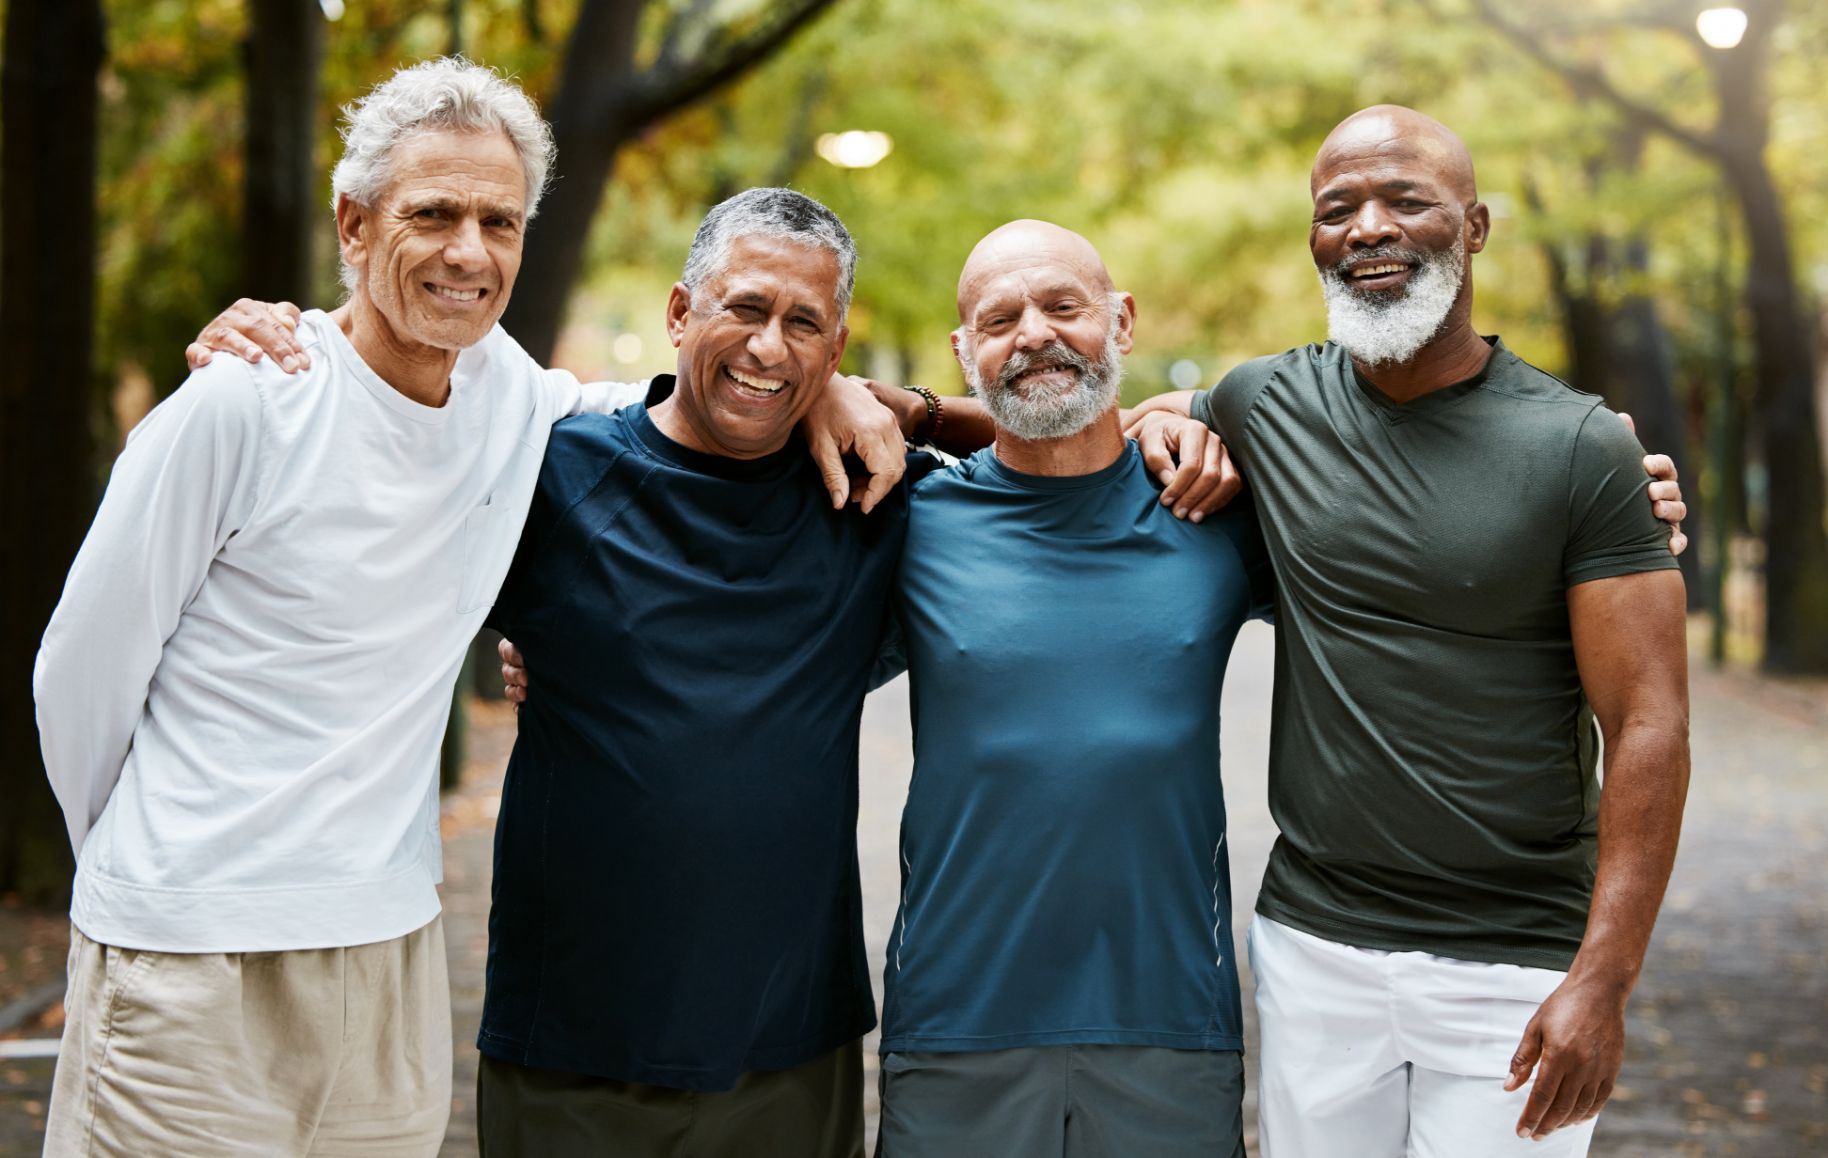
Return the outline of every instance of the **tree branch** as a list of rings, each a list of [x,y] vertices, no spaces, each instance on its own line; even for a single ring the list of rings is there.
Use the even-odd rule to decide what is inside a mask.
[[[1474,7],[1484,21],[1547,70],[1556,74],[1579,95],[1596,97],[1610,104],[1629,121],[1648,130],[1665,135],[1697,153],[1716,160],[1724,159],[1724,151],[1717,133],[1705,136],[1677,123],[1658,111],[1623,93],[1599,69],[1584,67],[1558,57],[1538,38],[1500,14],[1491,0],[1474,0]]]
[[[832,4],[834,0],[780,0],[746,33],[715,35],[693,60],[668,62],[663,58],[631,80],[620,106],[630,128],[638,127],[690,103],[735,80],[765,60]]]

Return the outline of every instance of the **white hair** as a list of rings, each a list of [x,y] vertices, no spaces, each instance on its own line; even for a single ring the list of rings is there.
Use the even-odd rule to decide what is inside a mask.
[[[1362,291],[1353,286],[1345,269],[1346,263],[1372,260],[1384,254],[1377,250],[1353,256],[1334,268],[1318,271],[1328,309],[1329,338],[1363,364],[1374,367],[1407,363],[1441,332],[1461,289],[1465,268],[1464,242],[1458,239],[1450,249],[1435,253],[1390,249],[1391,258],[1415,262],[1416,268],[1405,286],[1394,294]]]
[[[505,133],[519,154],[526,177],[525,217],[529,220],[536,214],[556,153],[550,128],[527,93],[492,69],[475,64],[460,56],[443,56],[401,70],[343,109],[345,122],[340,131],[346,147],[332,174],[332,206],[343,196],[367,208],[376,205],[393,179],[392,158],[400,143],[421,132]],[[356,273],[345,263],[341,271],[344,284],[353,291]]]
[[[988,381],[975,365],[975,347],[967,327],[958,330],[962,365],[969,390],[983,402],[995,426],[1021,439],[1032,441],[1061,439],[1080,433],[1117,404],[1123,373],[1122,355],[1116,339],[1124,312],[1124,295],[1113,291],[1106,299],[1110,315],[1105,342],[1097,359],[1088,358],[1056,339],[1034,352],[1015,351]],[[1075,371],[1075,381],[1060,390],[1023,396],[1011,383],[1039,362],[1056,362]]]
[[[680,280],[694,295],[703,283],[724,271],[731,243],[741,237],[770,237],[830,252],[838,262],[837,311],[840,326],[846,320],[854,286],[856,250],[852,237],[836,214],[814,199],[785,188],[762,187],[749,189],[714,206],[701,222],[688,253]]]

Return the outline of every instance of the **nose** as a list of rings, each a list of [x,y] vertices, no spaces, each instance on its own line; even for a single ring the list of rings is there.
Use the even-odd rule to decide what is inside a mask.
[[[1056,335],[1054,328],[1043,310],[1031,306],[1024,309],[1015,332],[1015,345],[1017,349],[1024,350],[1040,349],[1053,341]]]
[[[477,272],[486,266],[488,255],[483,243],[480,223],[472,218],[464,218],[456,223],[444,246],[443,257],[446,263],[455,268],[470,272]]]
[[[1358,207],[1351,220],[1346,239],[1348,245],[1357,248],[1373,248],[1381,244],[1398,240],[1401,234],[1392,216],[1378,198],[1369,198]]]
[[[781,363],[786,358],[786,346],[782,317],[771,315],[760,328],[752,332],[747,343],[747,350],[758,362],[762,368],[771,368]]]

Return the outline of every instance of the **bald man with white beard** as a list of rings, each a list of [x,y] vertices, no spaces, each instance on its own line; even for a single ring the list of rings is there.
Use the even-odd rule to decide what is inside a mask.
[[[894,603],[913,709],[915,766],[902,826],[903,898],[885,967],[881,1153],[888,1158],[939,1158],[971,1153],[1057,1158],[1242,1154],[1242,1030],[1219,765],[1219,694],[1234,636],[1246,618],[1267,614],[1272,595],[1265,553],[1248,500],[1198,522],[1173,518],[1119,420],[1118,388],[1137,313],[1089,241],[1054,224],[1019,220],[992,232],[975,247],[960,275],[954,353],[995,428],[995,444],[915,484]]]
[[[1150,399],[1133,429],[1150,445],[1155,411],[1191,413],[1220,433],[1255,494],[1277,579],[1279,627],[1269,794],[1280,832],[1249,935],[1262,1033],[1261,1138],[1265,1158],[1584,1154],[1622,1060],[1625,1003],[1637,978],[1675,853],[1688,773],[1683,587],[1666,531],[1646,501],[1640,446],[1602,404],[1529,365],[1472,326],[1472,261],[1492,232],[1466,146],[1444,125],[1411,109],[1379,105],[1346,118],[1325,141],[1313,166],[1310,247],[1328,304],[1330,341],[1241,365],[1210,391]],[[1604,734],[1604,790],[1596,773]]]

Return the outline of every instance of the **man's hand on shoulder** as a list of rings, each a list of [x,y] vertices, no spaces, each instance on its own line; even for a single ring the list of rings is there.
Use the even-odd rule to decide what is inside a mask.
[[[288,374],[311,367],[309,355],[295,337],[303,311],[291,302],[267,303],[242,298],[205,326],[194,342],[187,346],[185,353],[189,368],[194,371],[210,363],[214,352],[219,351],[238,355],[250,363],[259,362],[264,354]]]
[[[1150,409],[1145,406],[1128,423],[1124,435],[1137,441],[1149,473],[1164,486],[1161,504],[1172,507],[1175,517],[1199,522],[1228,503],[1242,488],[1242,480],[1231,461],[1222,440],[1203,423],[1169,408]]]
[[[906,444],[898,415],[879,400],[870,380],[834,374],[799,425],[830,493],[834,509],[842,508],[847,501],[856,501],[867,514],[898,484],[906,468]],[[861,495],[855,495],[845,461],[847,453],[861,462],[869,479]]]
[[[1653,512],[1656,518],[1671,525],[1670,551],[1672,555],[1681,555],[1688,545],[1688,538],[1681,528],[1681,522],[1686,516],[1686,507],[1677,478],[1677,470],[1671,457],[1665,454],[1647,454],[1643,461],[1645,471],[1653,480],[1648,489],[1648,496],[1653,505]],[[1619,413],[1619,417],[1635,436],[1635,422],[1628,413]]]

